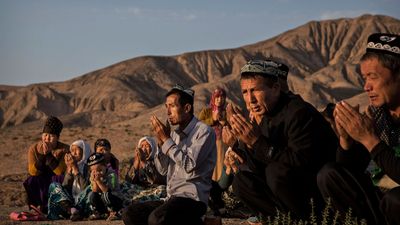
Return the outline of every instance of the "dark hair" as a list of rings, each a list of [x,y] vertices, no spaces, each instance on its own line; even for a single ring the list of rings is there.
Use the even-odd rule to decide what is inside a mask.
[[[101,146],[104,147],[109,148],[107,149],[111,150],[111,146],[110,142],[106,139],[100,139],[96,140],[96,141],[94,145],[94,152],[96,152],[97,147]]]
[[[173,89],[167,93],[166,96],[167,97],[173,94],[177,94],[179,97],[178,101],[181,106],[183,106],[187,104],[190,104],[191,106],[190,114],[193,114],[194,112],[193,102],[194,103],[193,97],[186,93],[182,91],[175,89]]]
[[[240,80],[245,79],[253,79],[257,77],[262,77],[264,80],[266,85],[271,88],[274,84],[278,82],[278,77],[272,76],[267,76],[263,74],[253,73],[242,73],[241,76]]]
[[[371,59],[376,58],[383,66],[391,71],[392,75],[396,75],[400,73],[400,57],[392,56],[394,55],[380,53],[376,52],[367,52],[361,57],[360,62],[362,62]]]

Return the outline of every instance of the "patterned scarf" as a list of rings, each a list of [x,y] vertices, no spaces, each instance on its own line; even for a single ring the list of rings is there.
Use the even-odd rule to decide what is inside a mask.
[[[396,126],[393,122],[390,114],[388,110],[385,106],[379,107],[369,106],[368,109],[371,115],[375,122],[375,128],[379,138],[383,141],[395,151],[395,156],[400,158],[400,126]],[[371,175],[372,180],[375,184],[381,179],[384,174],[384,172],[372,159],[367,169],[367,170]]]
[[[225,102],[220,106],[217,106],[215,103],[215,99],[218,97],[222,97],[224,100],[225,101],[226,95],[226,93],[224,89],[220,88],[216,88],[213,93],[210,100],[210,107],[212,110],[212,112],[224,112],[225,110]],[[216,135],[217,139],[220,139],[222,134],[222,128],[219,124],[218,126],[211,126],[214,128]]]

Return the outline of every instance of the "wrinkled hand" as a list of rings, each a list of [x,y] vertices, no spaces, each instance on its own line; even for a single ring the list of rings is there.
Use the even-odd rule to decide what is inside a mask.
[[[236,153],[230,148],[225,152],[224,164],[226,167],[226,174],[229,175],[233,169],[233,173],[236,173],[239,169],[239,165],[242,164],[243,164],[244,160]]]
[[[223,143],[224,143],[230,147],[233,147],[237,140],[233,134],[231,130],[228,126],[224,126],[222,130],[222,139]]]
[[[337,135],[338,135],[340,146],[345,150],[351,149],[350,148],[354,141],[349,135],[345,129],[340,125],[339,120],[340,119],[336,119],[338,112],[337,105],[341,104],[340,103],[340,102],[336,104],[333,114],[334,120],[333,126],[331,125]],[[358,111],[359,107],[358,105],[353,109]]]
[[[371,118],[364,114],[359,113],[358,108],[353,108],[347,102],[342,101],[336,105],[335,110],[335,120],[339,128],[343,128],[343,130],[339,132],[345,131],[352,139],[359,142],[365,146],[370,152],[375,145],[379,143],[379,139],[376,134],[373,121]]]
[[[65,151],[61,149],[57,149],[57,150],[52,151],[53,156],[58,159],[59,159],[63,156],[64,152]]]
[[[260,128],[257,124],[248,122],[241,114],[234,114],[231,118],[231,120],[229,121],[232,128],[231,130],[234,136],[235,136],[244,143],[248,145],[248,146],[252,146],[258,139],[261,134]]]
[[[145,159],[144,153],[143,153],[141,149],[137,148],[135,148],[134,153],[135,155],[133,165],[134,169],[137,170],[142,166],[144,165]]]
[[[50,153],[51,153],[52,149],[51,144],[47,143],[43,141],[42,140],[42,144],[43,154],[46,155]]]
[[[232,103],[228,103],[226,107],[226,115],[227,121],[230,121],[233,115],[236,114],[242,114],[241,110],[235,105]]]
[[[69,153],[67,153],[66,155],[65,153],[64,160],[67,167],[72,167],[74,163],[74,160],[71,154]]]
[[[151,124],[156,135],[158,140],[159,140],[161,145],[169,138],[170,138],[170,127],[168,122],[166,127],[156,116],[152,116],[151,119]]]

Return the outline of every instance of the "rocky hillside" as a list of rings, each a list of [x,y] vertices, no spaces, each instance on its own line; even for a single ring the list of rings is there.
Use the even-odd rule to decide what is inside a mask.
[[[163,103],[164,95],[169,88],[177,82],[196,89],[196,105],[202,106],[207,102],[210,91],[218,85],[228,89],[228,96],[232,101],[239,102],[241,98],[239,90],[238,77],[241,66],[249,59],[272,57],[290,65],[289,82],[290,88],[319,109],[326,103],[351,97],[362,92],[360,79],[357,72],[357,64],[360,57],[364,52],[368,35],[374,32],[385,32],[400,33],[400,21],[393,17],[365,15],[357,18],[320,21],[313,21],[267,40],[238,48],[214,51],[201,51],[166,57],[144,56],[127,60],[64,82],[34,84],[22,87],[0,86],[0,126],[4,128],[42,119],[50,114],[59,116],[69,123],[78,126],[96,126],[128,120],[136,117],[144,112],[155,110]]]

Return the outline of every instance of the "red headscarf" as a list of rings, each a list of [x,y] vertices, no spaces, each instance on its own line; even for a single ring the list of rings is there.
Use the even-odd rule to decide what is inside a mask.
[[[215,89],[211,97],[210,104],[210,108],[211,108],[213,112],[221,112],[225,111],[225,102],[220,106],[215,105],[215,99],[218,97],[223,97],[225,100],[226,96],[226,92],[223,89],[218,87],[218,88]],[[217,137],[217,139],[221,138],[222,130],[221,131],[221,126],[217,125],[219,126],[213,126],[214,129]]]
[[[226,97],[226,93],[224,89],[218,87],[218,88],[215,89],[211,97],[210,102],[210,106],[213,112],[217,111],[224,111],[225,109],[225,101],[224,104],[220,106],[216,106],[215,104],[215,100],[216,98],[221,96],[222,97],[225,99]]]

